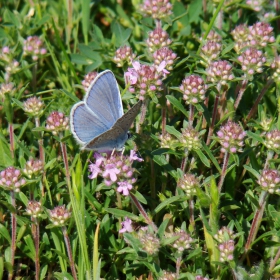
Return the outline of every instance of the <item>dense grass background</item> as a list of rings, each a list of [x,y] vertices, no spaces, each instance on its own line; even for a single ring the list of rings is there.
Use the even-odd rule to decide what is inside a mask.
[[[141,11],[141,1],[59,1],[1,1],[0,6],[0,42],[2,49],[0,53],[0,109],[0,163],[1,171],[0,212],[0,279],[279,279],[280,271],[279,231],[280,225],[279,200],[279,140],[280,134],[279,103],[280,61],[279,57],[280,23],[278,2],[260,1],[250,6],[249,1],[172,1],[171,14],[161,19],[153,18]],[[116,192],[117,184],[106,185],[102,176],[89,180],[88,164],[96,162],[92,152],[81,151],[66,123],[72,106],[84,97],[85,91],[82,82],[86,74],[94,71],[101,72],[106,69],[112,70],[119,84],[125,112],[142,97],[144,104],[131,129],[132,138],[127,141],[121,161],[128,157],[133,148],[144,161],[133,163],[135,182],[129,196]],[[153,51],[148,47],[147,40],[156,26],[166,31],[172,42],[168,47],[178,56],[172,66],[166,64],[167,74],[156,68],[163,83],[162,90],[149,88],[141,95],[138,85],[125,84],[124,74],[136,65],[126,63],[119,68],[114,60],[116,49],[128,45],[135,54],[134,60],[149,66],[154,65]],[[238,59],[244,50],[237,51],[232,31],[241,24],[248,26],[267,21],[274,30],[269,34],[276,39],[261,47],[257,43],[266,39],[264,35],[258,37],[256,47],[266,59],[261,70],[249,76]],[[210,81],[211,71],[203,46],[215,35],[221,46],[221,51],[212,50],[217,56],[215,61],[224,60],[230,63],[233,77],[221,84],[222,78],[216,73]],[[185,102],[180,86],[184,78],[191,74],[200,75],[207,86],[206,99],[196,104]],[[229,129],[234,140],[230,144],[243,143],[238,152],[233,149],[222,152],[221,147],[225,141],[224,134],[218,134],[228,120],[239,125]],[[63,113],[65,124],[55,136],[48,127],[50,114],[55,111]],[[26,99],[37,96],[45,105],[37,115],[26,112]],[[28,36],[38,36],[41,41],[38,57],[24,49]],[[63,215],[67,209],[72,216],[58,227],[50,210],[63,205],[57,213]],[[41,201],[41,213],[29,217],[27,209],[29,200]],[[20,191],[5,181],[11,166],[20,171],[12,170],[15,181],[19,179]],[[125,233],[118,232],[125,226],[124,221],[132,220],[132,227]],[[245,31],[243,48],[252,44]],[[34,163],[28,161],[36,158],[42,161],[35,171]],[[262,185],[262,178],[272,185],[272,191]],[[247,131],[244,139],[236,139],[243,131]],[[214,134],[206,141],[210,129]],[[241,103],[235,104],[241,92]],[[128,91],[131,86],[135,86],[135,92]],[[219,112],[213,120],[213,112]],[[263,170],[273,172],[266,175]],[[33,173],[27,173],[29,167]]]

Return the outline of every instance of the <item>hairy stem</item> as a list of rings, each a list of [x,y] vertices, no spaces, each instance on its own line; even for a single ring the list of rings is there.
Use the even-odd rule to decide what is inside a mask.
[[[245,245],[245,251],[243,255],[241,260],[244,260],[248,253],[251,248],[251,245],[253,241],[254,241],[260,225],[264,211],[268,196],[268,192],[266,191],[262,191],[262,192],[259,199],[259,207],[256,211],[254,217],[250,230],[247,241]]]
[[[269,88],[273,83],[274,82],[273,79],[269,79],[271,80],[268,80],[266,84],[257,98],[246,119],[246,123],[247,122],[253,117],[256,112],[258,105],[260,101]]]
[[[217,115],[217,111],[219,102],[219,99],[220,97],[218,93],[215,98],[214,108],[213,109],[211,125],[209,129],[207,138],[206,143],[206,145],[209,145],[210,144],[211,136],[212,136],[215,124]]]
[[[238,94],[237,98],[234,105],[234,106],[235,111],[238,107],[244,93],[246,89],[248,82],[248,80],[244,78],[244,80],[242,82],[241,87]]]
[[[69,236],[68,235],[67,230],[65,226],[63,226],[62,229],[63,234],[67,250],[70,266],[73,278],[75,279],[73,280],[77,280],[78,279],[77,276],[76,272],[75,265],[73,258],[70,242]]]
[[[149,217],[144,209],[135,196],[130,192],[130,194],[129,194],[131,199],[137,208],[139,212],[140,212],[145,219],[147,224],[151,225],[155,232],[157,232],[157,230],[158,230],[156,226],[153,222]]]
[[[221,173],[220,182],[219,180],[218,187],[219,192],[220,194],[223,184],[226,174],[227,166],[228,166],[229,154],[228,152],[225,152],[224,157],[223,165]]]
[[[11,214],[11,228],[12,232],[11,249],[11,261],[12,271],[13,272],[9,273],[9,279],[13,279],[14,264],[16,245],[16,225],[17,221],[16,217],[16,213],[13,211]],[[15,195],[14,191],[10,191],[11,200],[11,204],[14,208],[16,212],[16,206]]]

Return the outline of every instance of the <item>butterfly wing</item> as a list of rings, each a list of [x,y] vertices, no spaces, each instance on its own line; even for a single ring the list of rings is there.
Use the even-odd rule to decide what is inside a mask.
[[[129,110],[129,111],[116,121],[112,128],[105,132],[100,135],[85,145],[83,149],[91,150],[104,151],[121,150],[125,143],[128,138],[128,131],[138,113],[142,105],[142,101],[140,101]]]
[[[89,88],[84,100],[86,104],[97,116],[101,116],[106,119],[106,125],[107,123],[111,128],[119,118],[123,116],[123,110],[121,98],[120,93],[117,82],[114,75],[110,70],[106,70],[99,74],[94,80]]]
[[[86,94],[84,101],[82,101],[73,106],[70,115],[70,119],[71,131],[79,144],[84,145],[93,139],[110,129],[123,114],[123,109],[119,90],[116,79],[111,71],[107,70],[98,75],[91,84]]]

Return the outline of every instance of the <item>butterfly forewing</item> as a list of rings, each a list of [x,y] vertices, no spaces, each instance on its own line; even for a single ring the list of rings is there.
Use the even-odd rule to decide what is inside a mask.
[[[103,118],[105,123],[112,127],[117,120],[123,115],[123,110],[121,98],[117,82],[112,72],[108,70],[98,75],[89,88],[84,101],[89,108],[94,112],[96,116],[99,116]]]
[[[127,132],[131,126],[134,120],[138,114],[140,109],[142,105],[142,101],[138,101],[135,105],[120,118],[117,121],[113,127],[117,126],[122,128],[123,130]]]

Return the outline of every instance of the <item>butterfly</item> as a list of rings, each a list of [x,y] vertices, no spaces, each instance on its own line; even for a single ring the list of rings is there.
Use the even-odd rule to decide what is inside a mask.
[[[114,75],[110,70],[107,70],[102,72],[93,80],[86,93],[84,100],[74,105],[71,110],[70,117],[70,124],[72,133],[77,142],[82,146],[81,149],[89,150],[93,150],[101,152],[106,152],[115,150],[119,151],[123,149],[125,143],[129,137],[128,131],[133,122],[140,110],[143,101],[138,101],[131,109],[124,114],[120,93],[116,79]]]

